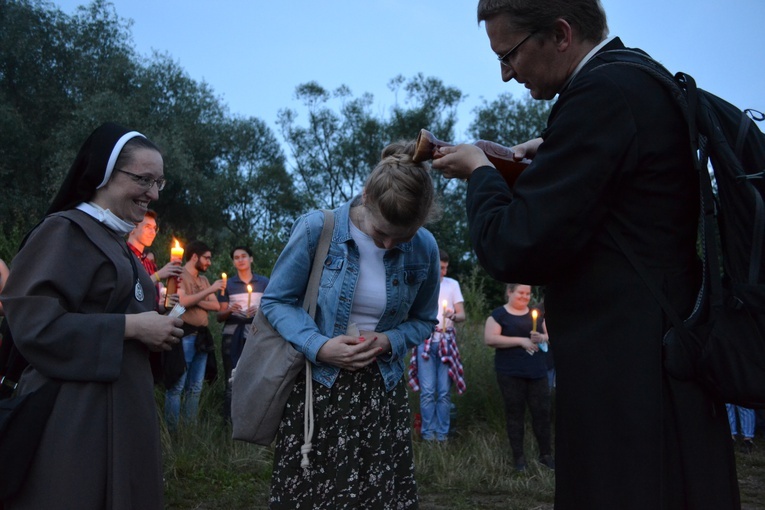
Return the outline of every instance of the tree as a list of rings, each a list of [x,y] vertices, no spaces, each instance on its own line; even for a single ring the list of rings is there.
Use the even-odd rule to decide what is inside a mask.
[[[482,104],[474,110],[475,116],[468,129],[469,135],[476,139],[490,140],[509,147],[520,143],[538,137],[544,128],[552,106],[552,102],[535,100],[528,96],[521,100],[514,99],[510,93],[503,93],[491,101],[484,100]],[[504,285],[491,279],[486,272],[482,271],[475,276],[484,281],[480,286],[484,289],[489,303],[503,303]],[[521,282],[505,282],[509,283],[523,283]]]
[[[307,111],[308,126],[297,125],[298,115],[297,110],[285,109],[279,110],[277,123],[280,127],[293,159],[293,170],[300,179],[301,189],[308,200],[309,208],[324,207],[335,208],[359,193],[370,170],[379,160],[379,152],[385,144],[383,126],[380,120],[373,117],[370,111],[373,100],[372,94],[363,94],[357,98],[353,98],[349,89],[343,85],[330,93],[314,81],[297,86],[295,95]],[[337,113],[332,107],[332,101],[340,102]]]
[[[268,244],[271,252],[281,247],[275,239],[283,236],[298,208],[297,197],[284,167],[284,156],[273,134],[261,120],[232,118],[207,84],[196,82],[168,55],[155,54],[148,58],[138,57],[133,50],[129,21],[119,18],[111,2],[96,0],[70,17],[43,0],[0,0],[0,145],[0,213],[3,231],[0,258],[11,259],[23,234],[41,218],[82,143],[94,128],[105,121],[114,121],[144,133],[162,148],[168,184],[153,207],[161,217],[163,231],[187,239],[199,236],[212,246],[226,249],[243,237]],[[229,193],[237,194],[231,203]]]
[[[303,211],[304,204],[294,187],[291,176],[286,171],[282,150],[276,138],[263,121],[255,118],[235,118],[223,125],[224,143],[216,163],[220,169],[220,177],[216,179],[213,194],[206,198],[220,207],[224,217],[223,223],[230,235],[231,245],[250,245],[257,249],[259,263],[265,263],[270,269],[280,252],[294,219]]]
[[[453,140],[454,131],[457,121],[457,108],[464,98],[462,92],[455,88],[444,85],[441,79],[433,77],[425,77],[421,72],[408,80],[399,74],[388,83],[389,88],[397,94],[403,89],[405,97],[402,105],[397,103],[393,108],[387,126],[387,132],[391,140],[398,139],[414,139],[422,128],[427,129],[441,140]]]
[[[468,129],[468,134],[476,139],[488,140],[510,147],[534,138],[538,137],[546,125],[553,102],[536,100],[527,95],[523,100],[513,98],[511,93],[502,93],[492,101],[483,101],[482,105],[474,109],[475,117]]]
[[[389,82],[389,86],[395,93],[404,92],[404,102],[394,106],[387,128],[390,138],[414,139],[422,128],[426,129],[442,140],[448,141],[454,139],[454,131],[457,121],[457,108],[464,98],[462,92],[455,88],[446,85],[439,79],[418,74],[406,81],[400,74]],[[442,213],[439,220],[426,226],[436,238],[440,248],[446,250],[450,256],[450,273],[456,276],[467,275],[477,262],[469,242],[467,219],[464,204],[466,189],[465,183],[444,178],[440,172],[430,171]]]

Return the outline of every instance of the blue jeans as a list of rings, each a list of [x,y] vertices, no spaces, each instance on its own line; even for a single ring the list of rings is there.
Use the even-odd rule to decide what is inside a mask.
[[[738,435],[739,428],[737,426],[736,414],[738,414],[738,420],[740,423],[740,427],[741,435],[745,438],[753,438],[755,433],[755,413],[753,409],[749,409],[730,404],[726,404],[727,412],[732,435],[734,436]]]
[[[184,421],[189,423],[196,420],[205,371],[207,358],[207,352],[198,352],[195,345],[197,334],[191,334],[181,339],[186,365],[186,370],[171,389],[167,390],[165,398],[165,417],[169,429],[174,431],[177,427],[181,413]],[[184,398],[181,404],[181,398],[182,392]]]
[[[437,440],[442,441],[447,439],[450,423],[451,399],[450,401],[451,382],[448,372],[448,365],[442,362],[439,353],[439,343],[431,342],[430,347],[430,359],[426,360],[422,358],[424,344],[419,345],[417,350],[418,374],[421,395],[420,402],[420,411],[422,423],[421,428],[421,437],[426,440]]]

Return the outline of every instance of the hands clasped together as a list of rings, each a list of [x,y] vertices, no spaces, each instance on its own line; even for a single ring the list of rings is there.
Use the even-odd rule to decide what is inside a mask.
[[[323,345],[317,354],[317,361],[329,364],[351,371],[357,371],[374,362],[377,356],[391,351],[391,344],[386,334],[377,332],[369,331],[361,331],[359,336],[341,335],[330,339]]]
[[[532,355],[540,350],[540,344],[545,343],[549,341],[549,336],[545,334],[538,332],[535,331],[531,332],[528,344],[523,346],[530,355]]]

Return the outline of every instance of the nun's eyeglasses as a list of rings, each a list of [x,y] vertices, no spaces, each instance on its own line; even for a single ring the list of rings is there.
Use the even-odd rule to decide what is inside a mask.
[[[129,175],[133,181],[146,189],[150,189],[153,184],[156,184],[158,191],[162,191],[166,185],[166,181],[164,177],[161,177],[157,179],[154,179],[150,177],[138,175],[136,174],[119,169],[114,169],[117,171]]]

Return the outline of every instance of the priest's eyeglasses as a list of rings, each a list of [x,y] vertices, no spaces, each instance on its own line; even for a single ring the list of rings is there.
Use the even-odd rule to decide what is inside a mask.
[[[119,169],[116,169],[116,171],[129,175],[134,182],[148,190],[154,184],[156,184],[158,191],[162,191],[164,188],[167,182],[163,176],[157,179],[153,179],[152,177],[138,175],[136,174]]]
[[[530,38],[538,32],[536,30],[531,32],[517,44],[507,52],[500,56],[498,55],[497,57],[501,64],[507,67],[511,67],[510,60],[516,51]]]

